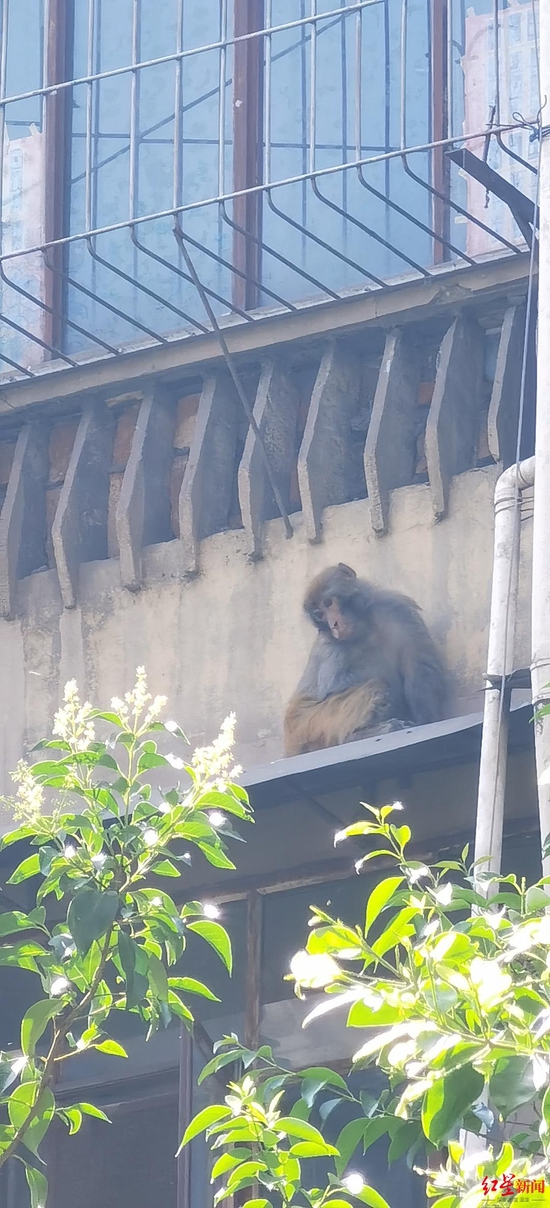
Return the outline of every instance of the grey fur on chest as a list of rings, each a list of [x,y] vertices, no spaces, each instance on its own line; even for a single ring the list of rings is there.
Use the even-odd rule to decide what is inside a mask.
[[[365,649],[360,647],[354,642],[336,642],[319,634],[315,642],[307,665],[299,685],[298,691],[309,698],[321,701],[332,695],[342,692],[382,673],[383,660],[376,650],[369,651],[367,659]]]

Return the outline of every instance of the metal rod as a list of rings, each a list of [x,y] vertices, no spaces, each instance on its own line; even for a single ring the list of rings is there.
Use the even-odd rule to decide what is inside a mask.
[[[310,86],[309,109],[309,141],[308,176],[315,172],[316,115],[316,80],[317,46],[315,34],[316,0],[310,0],[310,16],[312,27],[310,41]]]
[[[130,64],[100,72],[90,74],[44,88],[36,89],[0,98],[0,107],[14,102],[28,99],[51,92],[61,91],[67,88],[93,81],[97,81],[131,73],[136,69],[141,70],[173,62],[179,58],[183,59],[207,52],[221,49],[222,45],[229,46],[263,37],[265,33],[284,32],[311,23],[312,17],[308,17],[282,23],[267,29],[253,30],[243,34],[230,36],[225,39],[184,50],[142,61],[134,66]],[[344,10],[346,16],[363,9],[379,4],[383,0],[358,0]],[[325,21],[332,17],[342,17],[342,8],[317,14],[315,21]]]
[[[223,38],[223,42],[220,52],[219,97],[219,128],[218,135],[219,139],[218,158],[218,190],[221,195],[225,190],[225,138],[226,116],[226,92],[227,82],[226,78],[227,60],[227,0],[221,0],[220,22]]]
[[[86,226],[89,231],[93,228],[94,200],[95,167],[93,149],[93,131],[94,123],[93,119],[94,103],[94,83],[90,80],[87,85],[86,92],[86,122],[85,145],[85,204]],[[95,0],[89,0],[88,7],[87,52],[87,65],[90,75],[93,67],[95,44]]]
[[[264,38],[264,159],[263,178],[264,182],[269,182],[271,178],[271,106],[272,88],[271,84],[272,78],[272,33],[268,29]],[[272,26],[272,0],[265,0],[265,19],[268,27]]]
[[[136,216],[139,160],[139,85],[140,77],[136,67],[139,57],[140,35],[140,0],[132,0],[132,64],[130,106],[129,157],[129,216],[132,221]]]
[[[251,1049],[257,1049],[259,1045],[260,1033],[261,999],[262,949],[262,925],[263,906],[262,897],[257,891],[253,891],[247,895],[247,962],[245,996],[246,1007],[245,1032],[245,1044]]]
[[[341,207],[324,196],[321,192],[315,180],[312,180],[312,187],[316,197],[324,204],[339,214],[347,221],[358,227],[377,242],[392,252],[427,279],[430,275],[429,271],[393,245],[386,239],[371,228],[367,226]],[[387,202],[387,198],[382,195],[382,200]]]
[[[193,1051],[192,1038],[182,1025],[179,1040],[178,1118],[178,1147],[193,1114]],[[178,1155],[177,1160],[177,1175],[176,1208],[191,1208],[191,1154],[190,1147],[186,1144]]]
[[[178,266],[148,248],[138,240],[135,231],[135,223],[130,230],[132,240],[138,249],[169,270],[189,283],[194,284],[193,279]],[[228,300],[209,287],[204,286],[207,293],[218,301],[228,310],[250,323],[254,321],[249,313],[237,307]],[[186,236],[188,242],[195,246],[204,254],[218,260],[217,254],[212,252],[203,245],[194,240],[190,236]],[[197,319],[187,316],[190,322],[202,332],[208,332],[209,328],[200,323]],[[163,304],[168,305],[164,299]]]
[[[176,62],[174,111],[174,140],[173,163],[173,201],[174,207],[178,207],[182,201],[183,169],[183,58],[179,56]],[[184,44],[184,0],[178,0],[177,25],[176,34],[178,55],[182,55]]]
[[[267,192],[312,178],[309,173],[302,173],[273,182],[268,182],[226,194],[222,197],[215,197],[187,203],[178,207],[138,216],[134,221],[135,225],[159,220],[163,218],[173,218],[178,215],[208,206],[230,201],[239,196],[261,192]],[[131,225],[128,219],[86,231],[32,246],[0,257],[1,260],[15,259],[33,252],[56,247],[124,229]],[[403,158],[403,148],[369,156],[341,165],[334,165],[318,169],[314,172],[314,178],[333,175],[337,173],[391,160]],[[432,150],[440,146],[449,146],[486,139],[487,133],[486,127],[483,131],[468,133],[462,136],[429,142],[406,148],[407,156]],[[523,128],[522,123],[512,123],[499,128],[505,132]],[[485,226],[454,202],[452,207],[463,213],[483,228]],[[418,178],[424,188],[430,189],[430,185]]]
[[[302,233],[309,239],[357,271],[380,287],[384,287],[386,283],[383,279],[379,278],[357,262],[344,254],[341,250],[337,250],[327,242],[299,223],[277,207],[273,202],[271,196],[271,192],[268,192],[267,199],[271,209],[288,224]],[[313,187],[314,180],[310,178]]]
[[[279,511],[284,523],[287,538],[291,538],[293,534],[292,526],[278,486],[276,482],[262,436],[250,405],[223,332],[219,325],[205,289],[197,274],[191,257],[185,242],[185,236],[181,227],[176,219],[174,227],[174,235],[182,251],[186,264],[217,337],[225,360],[236,390],[251,428],[259,443],[268,479]]]

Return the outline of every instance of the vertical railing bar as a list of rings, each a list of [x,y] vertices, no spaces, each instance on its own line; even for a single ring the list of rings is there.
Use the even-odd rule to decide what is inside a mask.
[[[340,22],[341,62],[341,135],[342,139],[341,152],[342,165],[348,162],[347,148],[348,126],[348,100],[347,77],[347,25],[344,18]],[[342,206],[346,211],[348,206],[348,181],[347,172],[342,172]],[[342,234],[344,246],[346,244],[347,229],[344,221]],[[341,8],[345,8],[346,0],[341,0]]]
[[[130,105],[129,156],[129,215],[130,221],[136,217],[139,159],[139,102],[140,74],[136,68],[139,61],[140,37],[140,0],[132,0],[132,65]]]
[[[402,0],[401,13],[401,35],[400,58],[400,150],[406,150],[406,73],[407,39],[408,25],[407,18],[408,14],[407,10],[408,0]]]
[[[501,109],[500,100],[500,45],[499,22],[499,0],[494,0],[493,7],[494,35],[495,76],[495,123],[499,126]]]
[[[182,204],[183,158],[183,58],[179,56],[176,60],[174,115],[173,177],[173,201],[175,209]],[[184,42],[184,16],[185,0],[177,0],[177,6],[176,53],[181,56]]]
[[[308,171],[312,174],[315,170],[316,110],[316,71],[317,49],[317,27],[316,22],[312,20],[310,38],[310,95]],[[316,18],[316,0],[310,0],[310,17]]]
[[[10,0],[2,0],[1,37],[2,42],[0,56],[0,96],[5,97],[7,74],[7,54],[9,19],[9,8]],[[0,109],[0,255],[3,251],[3,220],[4,170],[5,133],[7,120],[5,106],[1,104]]]
[[[220,39],[222,43],[220,50],[219,93],[219,124],[218,133],[219,141],[218,164],[218,193],[223,196],[225,189],[225,138],[226,116],[226,84],[227,62],[227,0],[220,0]]]
[[[182,1025],[179,1038],[178,1103],[178,1147],[185,1132],[192,1119],[193,1111],[193,1043],[190,1035],[186,1028]],[[191,1151],[187,1144],[181,1149],[176,1160],[176,1208],[191,1208]]]
[[[360,9],[356,14],[356,62],[355,81],[356,85],[355,100],[355,157],[358,161],[361,157],[362,133],[362,12]]]
[[[384,0],[383,8],[384,42],[384,61],[385,112],[384,131],[384,148],[387,153],[391,148],[391,51],[389,5],[389,0]],[[385,191],[388,198],[390,191],[390,183],[392,166],[389,160],[385,162]],[[362,18],[364,10],[359,10]]]
[[[447,0],[447,19],[446,24],[447,46],[447,131],[448,137],[452,137],[454,130],[454,75],[453,52],[453,32],[454,28],[453,13],[453,0]]]
[[[264,38],[265,57],[264,66],[264,169],[263,174],[264,184],[269,186],[271,179],[271,98],[272,76],[272,34],[268,33]],[[265,27],[270,28],[272,24],[272,0],[265,0]]]
[[[87,98],[89,105],[87,136],[89,144],[86,150],[86,170],[89,187],[90,225],[85,229],[92,230],[96,224],[98,205],[99,179],[99,164],[100,144],[99,140],[101,89],[101,83],[90,81]],[[88,75],[92,74],[97,60],[97,68],[101,63],[101,11],[96,8],[95,0],[90,0],[91,8],[89,12],[88,37]],[[97,288],[98,272],[95,258],[91,256],[91,280],[92,291],[95,295]],[[90,243],[88,239],[85,245],[90,256],[91,254]]]
[[[219,93],[218,122],[218,194],[222,197],[225,190],[225,140],[226,116],[227,45],[228,28],[227,21],[227,0],[220,0],[220,38],[221,44],[219,54]],[[221,270],[221,254],[223,250],[224,218],[224,208],[222,203],[217,204],[217,238],[219,259],[217,265],[217,280],[218,288],[222,288],[223,282]],[[247,279],[245,273],[244,282]]]
[[[85,166],[85,221],[87,230],[93,229],[93,182],[94,178],[93,131],[94,87],[93,81],[89,81],[86,86],[86,137]],[[95,36],[95,0],[88,1],[87,46],[87,72],[90,76],[93,71]]]

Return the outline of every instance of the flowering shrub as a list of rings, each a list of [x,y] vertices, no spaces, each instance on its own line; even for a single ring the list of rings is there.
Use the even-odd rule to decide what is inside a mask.
[[[178,908],[169,893],[151,886],[149,878],[179,879],[192,857],[181,846],[198,849],[216,868],[234,869],[225,841],[235,835],[228,816],[252,822],[246,791],[231,782],[238,769],[231,769],[235,717],[228,718],[213,746],[196,751],[190,763],[176,753],[161,754],[155,738],[160,735],[181,747],[186,738],[177,723],[159,720],[166,703],[165,697],[150,698],[144,670],[139,668],[135,688],[104,711],[80,703],[75,682],[66,685],[64,706],[55,716],[52,739],[37,744],[43,758],[33,764],[20,763],[14,777],[19,793],[10,802],[18,826],[0,840],[1,849],[25,840],[32,850],[11,873],[11,885],[39,876],[35,908],[26,914],[17,910],[0,914],[0,964],[33,971],[39,978],[43,992],[21,1021],[21,1054],[0,1053],[0,1168],[11,1156],[24,1164],[32,1208],[44,1208],[48,1187],[39,1147],[55,1115],[75,1134],[85,1115],[108,1118],[90,1102],[59,1107],[54,1090],[56,1065],[88,1049],[125,1058],[125,1049],[108,1034],[111,1012],[122,1009],[139,1014],[149,1036],[176,1016],[190,1029],[194,1020],[189,997],[215,998],[208,987],[190,975],[172,972],[184,954],[189,931],[201,937],[231,970],[231,944],[213,906],[192,900]],[[163,792],[151,788],[150,780],[160,768],[182,772],[184,779]],[[63,907],[63,920],[50,927],[45,906],[52,894]]]
[[[222,1039],[202,1078],[229,1063],[242,1062],[243,1078],[231,1084],[224,1103],[207,1108],[188,1126],[184,1143],[204,1131],[217,1157],[212,1173],[218,1205],[248,1187],[251,1199],[239,1200],[247,1208],[346,1208],[356,1203],[388,1208],[384,1199],[361,1172],[363,1156],[382,1135],[388,1138],[390,1162],[404,1155],[425,1182],[435,1208],[476,1208],[528,1185],[548,1188],[550,1165],[550,896],[545,879],[528,888],[512,875],[498,878],[466,866],[467,848],[459,860],[441,861],[431,869],[407,856],[410,828],[390,821],[394,807],[368,808],[369,816],[336,835],[336,842],[355,835],[376,843],[356,867],[378,856],[395,863],[395,873],[380,881],[367,899],[364,922],[353,928],[314,907],[307,943],[290,964],[297,995],[323,988],[327,998],[312,1008],[305,1025],[333,1010],[346,1012],[347,1026],[359,1032],[354,1068],[376,1067],[387,1076],[381,1095],[355,1095],[340,1074],[322,1067],[295,1072],[277,1065],[267,1045],[254,1053],[242,1047],[235,1036]],[[326,1187],[310,1186],[307,1160],[324,1157],[331,1168]],[[326,1140],[327,1120],[332,1126],[344,1104],[348,1118],[331,1145]],[[521,1106],[533,1123],[517,1128],[507,1124]]]

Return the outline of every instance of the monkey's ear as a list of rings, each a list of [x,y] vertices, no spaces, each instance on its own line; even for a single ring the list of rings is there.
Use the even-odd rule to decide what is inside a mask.
[[[347,577],[354,579],[357,577],[356,572],[351,568],[345,564],[341,563],[338,563],[338,569]]]

